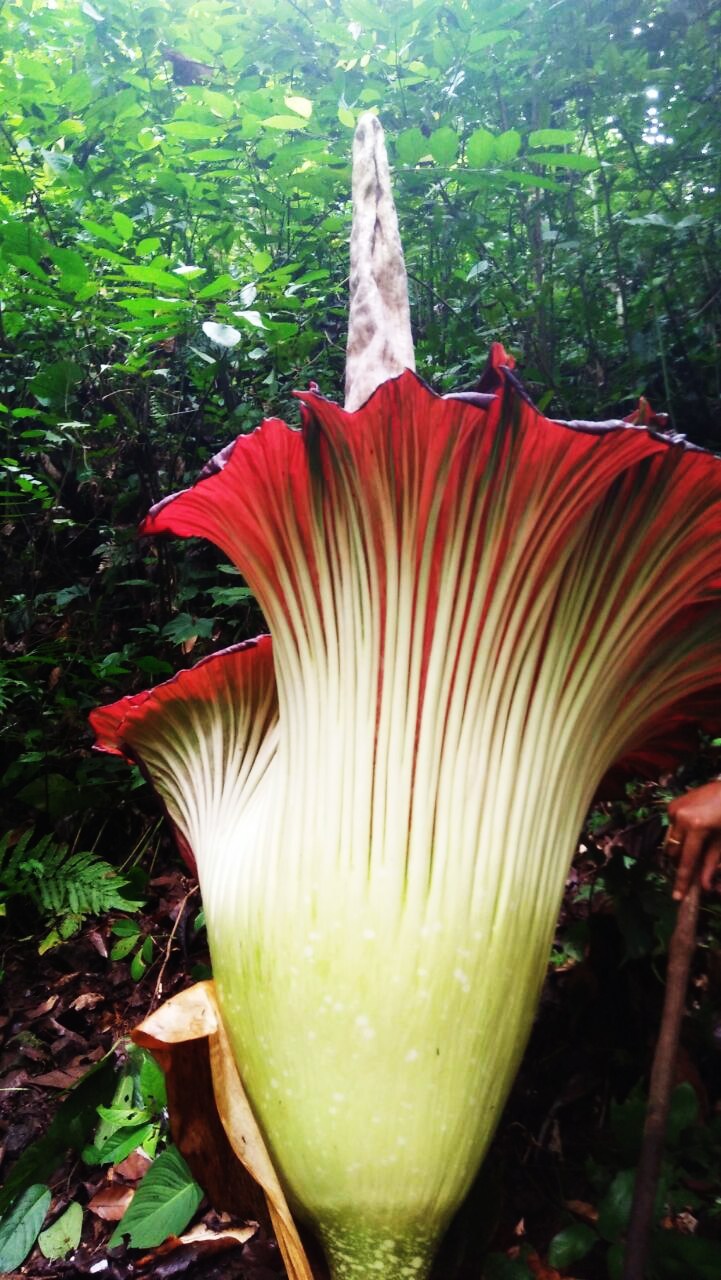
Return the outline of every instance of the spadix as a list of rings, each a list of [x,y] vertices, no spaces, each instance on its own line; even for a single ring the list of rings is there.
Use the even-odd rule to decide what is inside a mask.
[[[540,416],[520,390],[505,352],[496,346],[480,392],[460,398],[435,396],[408,368],[412,359],[403,267],[379,125],[366,117],[356,153],[349,394],[350,412],[312,392],[302,392],[302,432],[271,419],[223,452],[195,486],[153,508],[142,532],[208,537],[235,563],[259,599],[272,635],[206,660],[156,689],[94,713],[99,746],[141,760],[199,871],[220,1006],[242,1080],[291,1204],[320,1234],[335,1280],[420,1280],[486,1149],[529,1033],[565,879],[585,810],[610,766],[661,738],[720,676],[721,462],[679,441],[626,422],[563,424]]]

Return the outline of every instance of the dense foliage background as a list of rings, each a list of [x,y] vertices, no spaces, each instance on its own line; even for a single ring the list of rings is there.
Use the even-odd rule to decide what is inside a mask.
[[[332,396],[341,393],[345,334],[350,141],[359,112],[377,107],[388,133],[411,286],[419,371],[439,389],[472,384],[494,338],[505,342],[542,410],[566,417],[620,415],[642,394],[670,413],[673,426],[705,444],[721,443],[719,408],[721,291],[717,246],[719,144],[714,122],[721,47],[719,8],[703,0],[584,0],[370,4],[363,0],[260,0],[248,6],[213,0],[151,4],[13,0],[2,9],[0,192],[2,520],[10,560],[0,674],[6,766],[0,785],[23,809],[57,816],[101,810],[116,783],[85,758],[84,712],[95,702],[172,670],[178,646],[197,657],[204,640],[232,640],[248,626],[242,584],[205,575],[208,553],[191,556],[180,577],[170,548],[139,545],[134,528],[150,501],[185,483],[212,452],[271,412],[295,416],[290,391],[314,378]]]
[[[342,395],[348,271],[350,144],[360,112],[377,108],[386,130],[409,275],[419,371],[438,390],[472,385],[495,338],[511,350],[538,405],[552,417],[599,417],[626,414],[642,394],[698,443],[721,448],[721,274],[719,270],[721,11],[711,0],[255,0],[160,0],[6,0],[0,14],[0,490],[5,600],[0,635],[0,797],[10,834],[0,846],[0,896],[28,898],[52,927],[42,945],[52,946],[90,912],[117,907],[141,886],[161,838],[153,804],[138,774],[90,754],[86,715],[91,706],[155,681],[205,652],[258,630],[255,606],[241,580],[205,546],[145,545],[134,531],[150,502],[188,482],[212,453],[270,413],[298,420],[290,392],[314,379],[329,396]],[[647,942],[638,942],[628,888],[617,883],[638,955],[651,955],[668,924],[658,903],[641,907]],[[139,945],[133,959],[138,979],[153,957]],[[131,877],[129,886],[113,879],[101,856]]]

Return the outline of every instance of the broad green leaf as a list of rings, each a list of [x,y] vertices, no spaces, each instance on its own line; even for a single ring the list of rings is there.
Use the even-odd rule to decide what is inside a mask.
[[[133,266],[129,265],[123,267],[124,273],[131,281],[153,285],[176,292],[184,292],[186,287],[184,280],[175,274],[150,266]]]
[[[59,287],[64,290],[75,292],[88,281],[88,268],[81,254],[73,249],[52,248],[50,256],[60,272]]]
[[[533,147],[538,146],[569,145],[577,141],[578,135],[576,130],[568,129],[547,128],[534,131],[529,135],[528,140],[529,145]]]
[[[83,370],[71,360],[60,360],[44,368],[29,382],[29,388],[42,405],[62,408],[72,393],[75,386],[82,380]]]
[[[38,1245],[43,1256],[50,1260],[63,1259],[77,1248],[81,1238],[83,1214],[82,1206],[77,1202],[72,1202],[61,1216],[48,1228],[40,1233],[38,1240]]]
[[[479,128],[471,134],[466,143],[466,157],[468,165],[475,168],[485,167],[495,156],[494,143],[494,136],[484,128]]]
[[[156,297],[140,297],[120,300],[118,306],[133,316],[143,318],[147,317],[152,313],[167,313],[184,309],[188,306],[185,300]]]
[[[203,331],[210,340],[217,345],[226,348],[231,348],[237,345],[242,335],[237,329],[229,325],[207,321],[202,324]],[[188,634],[198,634],[194,629]],[[180,615],[184,617],[188,615]]]
[[[122,239],[115,230],[107,226],[102,225],[92,219],[82,218],[80,220],[83,227],[96,237],[104,240],[114,247],[118,247],[122,244]]]
[[[197,1209],[203,1196],[203,1190],[194,1180],[187,1165],[175,1147],[170,1147],[157,1158],[142,1180],[128,1209],[109,1241],[109,1248],[115,1248],[127,1235],[130,1248],[156,1248],[171,1235],[179,1235],[189,1223]]]
[[[221,161],[238,159],[239,155],[238,151],[227,148],[217,147],[219,148],[201,148],[190,152],[190,159],[199,162],[205,162],[216,163]]]
[[[674,1089],[670,1102],[666,1138],[669,1144],[676,1144],[685,1130],[697,1122],[699,1115],[699,1100],[696,1091],[689,1082],[683,1082]]]
[[[51,1202],[51,1193],[49,1188],[43,1184],[36,1184],[27,1188],[15,1205],[0,1221],[0,1273],[12,1273],[20,1266],[30,1252],[34,1245]]]
[[[442,165],[450,165],[454,163],[457,157],[459,145],[459,138],[455,130],[448,126],[443,126],[432,133],[428,141],[430,152],[437,164]]]
[[[264,250],[260,250],[253,254],[251,260],[254,270],[260,274],[264,273],[272,264],[273,259],[271,254]]]
[[[548,1261],[551,1266],[556,1268],[565,1269],[586,1256],[598,1239],[596,1233],[588,1226],[582,1223],[575,1223],[555,1235],[550,1243],[548,1253]]]
[[[550,166],[582,172],[589,172],[598,168],[600,163],[593,157],[583,154],[551,153],[536,153],[528,157],[535,163],[545,164]]]
[[[340,122],[347,128],[354,129],[356,122],[356,117],[355,113],[343,104],[339,104],[337,111],[337,115]]]
[[[175,120],[164,124],[163,129],[174,137],[185,140],[208,140],[216,137],[223,127],[219,124],[207,124],[190,120]]]
[[[417,126],[400,132],[396,140],[396,147],[398,158],[404,165],[414,165],[423,157],[431,153],[430,142]]]
[[[469,42],[469,52],[473,53],[509,40],[518,35],[518,31],[498,29],[487,32],[482,32],[472,35]]]
[[[113,224],[124,241],[131,240],[135,232],[135,225],[130,217],[121,211],[115,210],[112,215]]]
[[[278,114],[270,116],[262,120],[262,124],[267,128],[286,131],[293,131],[306,128],[306,122],[302,117]]]
[[[211,282],[198,292],[196,296],[200,299],[205,299],[214,297],[222,293],[226,293],[230,291],[237,291],[239,287],[237,280],[228,274],[223,274]]]
[[[599,1206],[598,1231],[603,1238],[611,1242],[617,1241],[625,1231],[630,1216],[635,1176],[635,1170],[620,1171],[615,1177]]]
[[[517,155],[521,145],[521,135],[516,129],[510,129],[495,137],[493,141],[493,148],[495,156],[500,162],[505,163],[511,160]]]
[[[211,111],[222,119],[231,119],[236,113],[236,106],[232,98],[226,94],[209,90],[205,90],[203,97],[204,105],[208,107]]]
[[[284,99],[285,104],[291,111],[296,113],[305,119],[309,119],[313,111],[313,103],[310,99],[299,96],[289,96]]]

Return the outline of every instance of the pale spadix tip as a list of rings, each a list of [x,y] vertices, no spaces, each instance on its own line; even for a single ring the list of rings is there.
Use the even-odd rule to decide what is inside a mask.
[[[379,385],[407,369],[415,370],[415,361],[411,331],[407,279],[382,127],[376,115],[367,112],[359,120],[354,138],[352,164],[353,215],[350,248],[350,306],[346,364],[345,409],[353,411],[362,405]]]

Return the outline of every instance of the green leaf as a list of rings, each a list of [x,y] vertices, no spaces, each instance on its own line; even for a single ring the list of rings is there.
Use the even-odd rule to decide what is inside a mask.
[[[310,99],[300,96],[289,96],[284,99],[285,104],[291,111],[296,113],[305,119],[309,119],[313,110],[313,103]]]
[[[216,137],[223,127],[219,124],[205,124],[190,120],[175,120],[164,125],[166,132],[177,138],[185,140],[209,140]]]
[[[576,130],[568,129],[547,128],[534,131],[528,136],[528,143],[530,147],[540,146],[569,145],[576,142],[578,135]]]
[[[20,1266],[30,1252],[34,1245],[51,1202],[51,1193],[49,1188],[43,1184],[34,1184],[27,1189],[10,1211],[0,1221],[0,1273],[12,1273]]]
[[[259,250],[253,254],[251,260],[254,270],[260,274],[266,271],[272,265],[273,259],[271,254],[264,250]]]
[[[71,360],[60,360],[47,366],[32,378],[28,387],[42,405],[61,409],[72,395],[75,386],[82,380],[83,370]]]
[[[175,291],[185,291],[185,284],[182,277],[152,266],[124,266],[123,270],[128,279],[140,283],[150,284],[160,288]]]
[[[110,959],[115,961],[124,959],[135,947],[138,935],[134,935],[121,938],[112,948],[110,954]]]
[[[226,94],[206,89],[203,96],[203,102],[211,111],[222,119],[232,119],[236,112],[236,106],[232,98]]]
[[[699,1114],[699,1102],[697,1094],[690,1082],[682,1082],[674,1089],[670,1102],[666,1139],[669,1144],[674,1144],[678,1142],[683,1132],[698,1121]]]
[[[238,158],[238,152],[232,149],[220,147],[214,148],[201,148],[190,152],[190,158],[198,162],[218,163],[222,161],[235,160]]]
[[[519,32],[509,29],[498,29],[487,32],[472,35],[469,42],[469,52],[474,53],[486,48],[508,41],[517,36]]]
[[[493,148],[495,156],[501,163],[506,163],[514,158],[518,154],[521,144],[521,135],[516,129],[510,129],[495,137],[493,141]]]
[[[72,1202],[61,1216],[48,1228],[40,1233],[38,1240],[38,1244],[43,1256],[50,1260],[56,1260],[63,1259],[78,1247],[81,1238],[83,1214],[82,1206],[77,1202]]]
[[[220,294],[231,291],[235,291],[239,288],[238,281],[228,274],[223,274],[207,285],[196,294],[198,299],[205,299],[214,297]]]
[[[124,241],[132,240],[135,232],[135,225],[130,217],[121,211],[115,210],[112,215],[112,219],[115,226]]]
[[[598,1231],[604,1239],[614,1243],[620,1238],[628,1224],[631,1208],[635,1175],[635,1171],[631,1169],[618,1172],[599,1206],[599,1215],[597,1223]]]
[[[406,165],[414,165],[423,157],[430,154],[430,143],[417,126],[400,132],[395,143],[399,161]]]
[[[157,1158],[142,1180],[128,1209],[109,1241],[110,1249],[122,1244],[124,1236],[128,1236],[129,1248],[154,1248],[161,1244],[171,1235],[179,1235],[189,1223],[197,1209],[203,1196],[202,1188],[196,1183],[186,1163],[175,1147],[170,1147]]]
[[[241,333],[234,327],[229,325],[206,321],[202,325],[203,331],[210,340],[217,345],[226,348],[231,348],[237,345],[241,338]]]
[[[295,115],[292,116],[279,114],[262,119],[262,124],[267,128],[277,130],[292,131],[306,128],[306,121],[300,117]]]
[[[593,157],[584,154],[550,153],[537,153],[530,157],[534,162],[581,172],[589,172],[599,168],[599,161]]]
[[[448,126],[443,126],[432,133],[428,141],[431,155],[438,165],[450,165],[454,163],[457,157],[459,146],[459,137],[455,130]]]
[[[122,240],[115,230],[100,224],[93,220],[85,218],[81,218],[81,223],[85,229],[97,238],[104,240],[112,246],[117,247],[121,246]]]
[[[214,619],[193,617],[187,613],[180,613],[163,627],[162,632],[163,637],[168,639],[175,643],[181,644],[196,637],[208,637],[212,634]]]
[[[564,1269],[586,1256],[598,1239],[596,1233],[587,1225],[580,1223],[575,1223],[555,1235],[550,1243],[548,1253],[548,1262],[552,1267]]]
[[[347,128],[355,129],[356,119],[355,113],[343,104],[339,104],[337,111],[337,115],[340,122]]]
[[[484,128],[479,128],[471,134],[466,143],[466,156],[467,162],[471,167],[478,168],[485,167],[494,157],[494,136]]]

